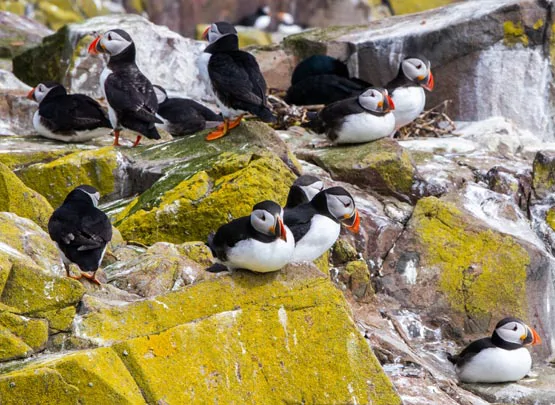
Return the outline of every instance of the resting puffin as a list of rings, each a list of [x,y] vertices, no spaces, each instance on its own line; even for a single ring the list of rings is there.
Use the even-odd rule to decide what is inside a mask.
[[[66,90],[61,84],[51,81],[47,81],[39,84],[29,92],[27,98],[37,101],[40,105],[33,117],[33,125],[36,131],[43,137],[65,142],[80,142],[92,139],[109,133],[112,128],[110,122],[98,102],[83,94],[76,94],[68,95]]]
[[[284,12],[279,12],[277,15],[278,24],[277,27],[277,32],[286,35],[290,35],[302,32],[305,28],[300,25],[296,24],[294,18],[290,13]]]
[[[68,270],[68,277],[79,279],[83,276],[95,283],[100,284],[95,278],[95,274],[101,263],[108,243],[112,237],[112,227],[107,215],[97,208],[100,194],[94,187],[82,184],[69,193],[61,206],[56,209],[49,220],[48,229],[51,238],[57,245],[62,254],[64,262],[67,266],[71,262],[79,266],[80,270],[84,272],[78,277],[72,277]]]
[[[533,345],[541,343],[541,339],[535,330],[531,328],[518,318],[508,317],[498,322],[491,338],[484,338],[474,341],[457,356],[448,355],[448,359],[454,364],[457,375],[461,382],[474,383],[500,383],[520,380],[528,374],[531,368],[532,361],[530,353],[525,346]]]
[[[334,102],[359,95],[372,85],[360,79],[350,77],[347,66],[342,62],[335,58],[330,57],[326,55],[314,55],[304,60],[297,65],[294,70],[291,81],[291,85],[288,90],[284,99],[288,104],[303,105],[313,105],[322,104],[327,105]]]
[[[324,188],[324,183],[317,177],[310,175],[302,175],[295,180],[289,191],[285,209],[292,208],[298,205],[306,203],[312,200],[312,198]]]
[[[292,233],[282,222],[283,210],[278,204],[272,201],[264,201],[255,205],[251,214],[234,220],[220,227],[214,235],[209,237],[208,244],[215,258],[230,269],[246,269],[256,272],[269,272],[278,270],[290,262],[295,248],[295,243]]]
[[[395,129],[398,129],[414,121],[424,110],[426,100],[425,90],[432,91],[434,87],[434,78],[430,68],[430,62],[422,59],[424,58],[414,58],[410,57],[403,60],[397,77],[386,86],[395,105],[395,109],[393,113],[395,117]]]
[[[181,98],[169,98],[165,90],[161,86],[153,85],[156,94],[158,103],[158,115],[164,119],[164,124],[157,124],[173,136],[191,135],[208,127],[214,127],[223,120],[221,116],[194,100]]]
[[[338,101],[327,106],[320,112],[314,122],[308,125],[318,132],[325,132],[329,139],[337,144],[354,143],[363,143],[389,136],[395,129],[395,118],[392,112],[396,107],[386,89],[370,88],[359,96]]]
[[[266,105],[266,83],[255,58],[249,53],[239,50],[237,32],[231,24],[224,22],[217,22],[208,27],[202,37],[208,40],[209,44],[199,59],[199,67],[201,76],[209,88],[211,88],[224,118],[224,123],[216,130],[207,135],[206,140],[214,140],[226,135],[229,130],[239,125],[244,114],[248,112],[257,116],[265,122],[275,122],[275,118]]]
[[[357,233],[360,225],[360,218],[354,200],[347,190],[341,187],[331,187],[320,192],[314,196],[310,202],[302,204],[290,209],[285,210],[284,221],[291,231],[295,239],[295,247],[292,262],[309,261],[315,260],[332,247],[340,234],[340,223],[344,223],[350,231]]]
[[[240,19],[235,25],[249,27],[253,27],[260,30],[267,30],[270,25],[271,21],[271,10],[269,6],[265,5],[258,8],[254,14],[248,15]]]
[[[108,53],[110,57],[107,65],[101,74],[100,81],[100,88],[108,104],[109,118],[114,130],[115,136],[114,145],[119,146],[120,129],[125,128],[139,133],[133,146],[138,146],[142,136],[152,139],[161,139],[154,123],[163,123],[156,115],[158,107],[156,96],[152,84],[141,72],[135,62],[136,51],[134,43],[128,33],[120,29],[114,29],[96,37],[94,41],[89,45],[88,50],[89,54]]]

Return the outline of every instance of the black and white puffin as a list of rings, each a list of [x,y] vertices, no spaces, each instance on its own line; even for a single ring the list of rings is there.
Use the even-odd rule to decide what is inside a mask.
[[[395,117],[395,129],[398,129],[414,121],[424,110],[426,99],[426,95],[424,89],[428,91],[432,91],[434,87],[434,78],[430,66],[430,62],[419,58],[414,58],[410,57],[403,60],[400,67],[398,75],[395,79],[386,85],[386,89],[388,90],[395,105],[395,109],[393,113]]]
[[[287,12],[279,12],[277,15],[278,24],[277,25],[277,32],[278,32],[284,35],[290,35],[302,32],[306,28],[296,23],[293,15]]]
[[[209,44],[199,59],[199,68],[202,79],[213,92],[225,122],[214,131],[207,135],[206,140],[214,140],[226,135],[229,130],[239,125],[244,114],[248,112],[257,116],[265,122],[274,122],[275,118],[267,106],[266,101],[266,83],[255,58],[249,53],[239,50],[237,32],[231,24],[224,22],[219,22],[209,25],[202,37],[208,40]]]
[[[291,231],[295,239],[295,247],[292,262],[310,261],[315,260],[331,248],[339,236],[341,223],[345,224],[349,230],[355,233],[359,232],[360,218],[354,200],[347,190],[341,187],[331,187],[320,192],[314,196],[310,202],[285,210],[284,220],[285,224]]]
[[[310,175],[302,175],[295,180],[289,191],[285,209],[291,208],[311,201],[314,196],[324,189],[324,182],[317,177]]]
[[[156,95],[150,81],[144,76],[135,63],[136,50],[135,45],[128,33],[120,29],[114,29],[96,37],[94,41],[89,45],[88,50],[89,54],[108,53],[109,60],[100,77],[100,88],[108,104],[109,118],[114,130],[115,136],[114,145],[119,146],[119,137],[121,129],[125,128],[139,133],[133,146],[138,146],[142,136],[152,139],[160,139],[160,136],[154,124],[163,122],[156,115],[158,107]]]
[[[531,356],[526,346],[535,345],[541,343],[541,339],[535,330],[525,324],[522,320],[511,317],[507,317],[498,322],[491,337],[484,338],[474,341],[469,345],[458,355],[454,356],[448,355],[448,359],[455,365],[456,374],[461,382],[474,383],[500,383],[520,380],[530,372],[532,361]]]
[[[158,103],[158,110],[157,114],[164,120],[164,124],[156,124],[174,136],[180,136],[193,134],[208,127],[211,128],[216,126],[223,121],[222,117],[203,105],[191,99],[179,98],[169,98],[165,90],[161,86],[153,85],[156,94]]]
[[[271,21],[271,10],[269,6],[265,5],[258,8],[255,13],[245,16],[238,21],[235,25],[249,27],[253,27],[260,30],[266,30],[269,28]]]
[[[230,269],[246,269],[256,272],[269,272],[278,270],[290,262],[295,248],[295,241],[291,232],[283,223],[283,210],[278,204],[272,201],[264,201],[255,205],[251,214],[234,220],[220,227],[214,235],[209,237],[208,244],[215,258]]]
[[[314,55],[305,59],[296,66],[293,73],[291,81],[291,85],[287,91],[284,99],[288,104],[303,105],[315,105],[322,104],[327,105],[334,102],[359,95],[372,85],[360,79],[350,77],[347,66],[342,62],[335,58],[325,55]]]
[[[111,124],[99,103],[90,97],[82,94],[68,94],[64,86],[59,83],[51,81],[47,81],[39,84],[28,93],[27,98],[37,101],[40,105],[33,117],[33,125],[36,131],[43,137],[65,142],[83,142],[101,136],[109,134],[112,128]]]
[[[61,252],[65,264],[74,263],[79,266],[82,273],[80,277],[72,277],[68,271],[69,277],[78,279],[84,277],[95,283],[100,284],[95,278],[95,274],[101,264],[106,248],[112,237],[112,226],[106,214],[97,208],[100,194],[94,187],[82,184],[69,193],[60,207],[56,209],[49,220],[48,229],[51,238],[57,245]]]
[[[338,101],[327,106],[322,110],[310,126],[318,132],[325,132],[329,139],[335,143],[339,144],[368,142],[389,136],[395,129],[395,118],[392,112],[396,107],[386,89],[370,88],[359,96]]]

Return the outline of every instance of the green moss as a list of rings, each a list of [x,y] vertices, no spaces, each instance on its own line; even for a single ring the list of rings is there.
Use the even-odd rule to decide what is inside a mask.
[[[370,272],[367,263],[363,260],[356,260],[348,263],[345,267],[345,272],[348,276],[349,283],[349,287],[352,292],[354,297],[360,300],[364,298],[367,293],[369,288],[371,289],[370,280]]]
[[[529,39],[521,22],[506,21],[503,23],[504,37],[504,44],[507,46],[514,46],[520,43],[525,46],[528,46],[529,42]]]
[[[325,274],[329,275],[330,267],[330,262],[329,264],[330,258],[329,251],[327,251],[321,256],[315,260],[314,259],[314,263],[319,270]]]
[[[0,328],[8,329],[10,332],[17,336],[28,346],[35,350],[39,350],[45,347],[48,337],[48,325],[46,321],[38,319],[31,319],[6,312],[0,312]]]
[[[333,258],[335,263],[342,264],[356,259],[358,255],[356,248],[346,239],[339,238],[336,242],[333,247]]]
[[[426,10],[443,6],[453,3],[453,0],[390,0],[393,9],[396,15],[414,13],[424,11]]]
[[[45,163],[66,155],[72,152],[71,150],[63,149],[61,150],[35,151],[29,152],[17,152],[9,151],[11,152],[0,153],[0,162],[12,170],[16,169],[20,169],[31,164],[38,163]]]
[[[503,235],[490,230],[470,230],[466,218],[454,205],[442,201],[432,196],[419,201],[413,213],[414,228],[418,238],[425,250],[424,260],[426,265],[438,266],[441,270],[438,286],[453,309],[465,313],[470,316],[483,316],[491,314],[494,318],[503,316],[508,313],[522,317],[526,312],[526,270],[529,263],[529,257],[525,249],[517,243],[512,237]]]
[[[33,351],[33,349],[24,343],[21,339],[11,332],[6,328],[0,327],[0,361],[5,361],[29,356]]]
[[[176,246],[179,253],[195,262],[207,267],[212,264],[213,257],[211,252],[207,245],[203,242],[187,242]]]
[[[68,307],[47,311],[42,311],[36,312],[32,315],[38,318],[43,318],[47,320],[49,328],[56,332],[61,331],[70,331],[73,320],[76,314],[76,309],[73,305]]]

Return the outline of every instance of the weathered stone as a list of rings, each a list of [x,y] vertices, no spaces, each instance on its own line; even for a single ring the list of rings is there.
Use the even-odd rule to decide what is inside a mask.
[[[48,324],[45,320],[39,319],[32,319],[7,312],[0,312],[0,328],[6,329],[19,338],[28,346],[35,351],[40,350],[44,348],[48,339]]]
[[[203,266],[208,267],[212,264],[213,257],[211,252],[208,246],[203,242],[186,242],[179,245],[175,245],[175,247],[180,254]]]
[[[364,260],[355,260],[357,261],[352,261],[346,264],[344,271],[344,281],[352,292],[355,299],[360,300],[366,296],[369,288],[372,289],[370,282],[370,274],[368,266]]]
[[[356,248],[345,238],[340,237],[334,245],[333,248],[333,257],[334,263],[339,264],[344,264],[348,262],[356,259],[358,255]]]
[[[25,98],[25,92],[19,89],[8,89],[0,93],[0,113],[3,118],[0,122],[0,135],[4,135],[13,136],[22,134],[27,135],[35,133],[32,123],[33,115],[37,108],[36,103]]]
[[[6,328],[0,327],[0,361],[5,361],[20,358],[26,357],[33,353],[33,349],[26,345],[23,341],[10,331]]]
[[[10,12],[0,11],[0,58],[11,58],[32,47],[40,43],[43,37],[52,33],[48,28],[33,20]]]
[[[512,197],[513,201],[525,212],[529,211],[529,207],[532,191],[532,177],[530,172],[516,172],[500,166],[495,166],[485,175],[490,189],[498,193],[507,195]]]
[[[452,0],[426,0],[422,1],[418,0],[417,1],[411,0],[390,0],[391,7],[392,7],[395,15],[404,14],[414,13],[424,11],[429,9],[447,5],[453,2]]]
[[[250,52],[256,57],[258,64],[267,84],[268,88],[286,90],[290,85],[290,79],[294,69],[297,64],[293,55],[285,51],[281,47],[277,46],[265,47],[258,47],[249,49]]]
[[[65,308],[50,310],[51,311],[36,312],[32,315],[38,318],[45,318],[48,322],[48,326],[52,332],[69,331],[71,330],[72,323],[74,318],[76,314],[76,309],[73,305]]]
[[[48,150],[14,151],[0,151],[0,162],[12,170],[16,170],[37,163],[46,163],[66,155],[72,153],[72,150],[66,149],[56,149],[54,150]]]
[[[30,219],[46,230],[48,221],[53,212],[53,208],[44,197],[35,191],[29,188],[6,166],[0,163],[0,211],[16,213],[18,216]]]
[[[542,199],[555,192],[555,153],[545,152],[538,152],[533,163],[533,187],[535,196],[539,199]]]

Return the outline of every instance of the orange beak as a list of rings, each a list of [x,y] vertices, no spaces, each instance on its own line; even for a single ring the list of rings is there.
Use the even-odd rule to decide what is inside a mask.
[[[354,233],[358,233],[359,232],[360,224],[360,217],[357,209],[355,212],[355,216],[354,220],[352,224],[348,226],[346,226],[350,231]]]
[[[542,341],[540,337],[536,331],[532,328],[530,328],[531,332],[532,332],[533,338],[531,345],[534,345],[541,344]]]
[[[280,239],[281,239],[286,242],[287,242],[287,235],[286,230],[282,221],[281,218],[278,217],[278,222],[280,230]]]
[[[34,100],[34,94],[35,88],[32,88],[29,92],[26,97],[28,98],[26,99]]]
[[[204,31],[202,35],[201,39],[206,40],[208,40],[208,33],[210,29],[210,26],[208,26]]]
[[[99,52],[99,50],[97,48],[99,42],[102,37],[100,34],[99,36],[95,38],[88,48],[88,53],[93,55],[97,55]]]
[[[389,108],[388,111],[394,110],[395,109],[395,105],[392,99],[388,94],[386,97]]]
[[[422,86],[424,88],[429,91],[432,91],[434,87],[434,78],[432,72],[430,71],[428,76],[428,80],[426,84]]]

